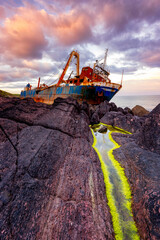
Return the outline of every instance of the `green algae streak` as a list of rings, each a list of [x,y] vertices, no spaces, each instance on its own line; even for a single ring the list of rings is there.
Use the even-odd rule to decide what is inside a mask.
[[[104,176],[104,180],[106,188],[106,195],[108,200],[108,204],[112,218],[113,226],[114,231],[116,240],[138,240],[140,239],[138,235],[136,226],[134,222],[131,205],[131,192],[129,184],[124,172],[124,170],[119,163],[114,157],[113,150],[118,148],[121,146],[113,140],[112,136],[112,132],[116,132],[126,134],[130,134],[130,133],[119,128],[114,128],[111,126],[101,123],[102,124],[94,125],[91,129],[93,135],[94,141],[92,146],[96,151],[100,160],[102,171]],[[104,134],[99,133],[98,131],[102,126],[106,126],[108,131],[104,131]]]

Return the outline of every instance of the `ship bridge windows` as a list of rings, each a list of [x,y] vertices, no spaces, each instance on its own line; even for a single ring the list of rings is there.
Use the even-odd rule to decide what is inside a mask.
[[[69,84],[70,83],[73,84],[71,83],[76,84],[78,80],[70,80]]]
[[[83,68],[84,71],[88,71],[88,68]]]
[[[82,83],[84,80],[85,79],[80,79],[80,83]]]

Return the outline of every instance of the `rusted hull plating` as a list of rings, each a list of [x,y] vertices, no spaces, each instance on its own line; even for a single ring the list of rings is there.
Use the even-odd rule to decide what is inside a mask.
[[[48,88],[43,90],[39,90],[35,89],[26,91],[21,91],[21,98],[32,98],[37,102],[41,102],[49,104],[52,104],[57,97],[59,97],[66,98],[70,96],[76,99],[81,102],[82,101],[86,101],[90,104],[98,104],[104,101],[105,100],[110,101],[115,94],[120,90],[121,86],[120,84],[108,84],[108,86],[91,86],[87,85],[75,86],[64,86],[60,87],[52,86]]]

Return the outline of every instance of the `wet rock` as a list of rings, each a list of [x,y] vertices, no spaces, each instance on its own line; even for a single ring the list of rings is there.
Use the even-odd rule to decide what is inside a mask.
[[[108,125],[116,126],[132,133],[135,133],[140,131],[141,126],[143,122],[143,120],[137,117],[130,114],[126,114],[125,116],[122,112],[108,112],[110,113],[106,113],[100,120],[102,122]]]
[[[145,116],[149,114],[149,111],[148,111],[144,108],[141,106],[137,105],[133,108],[132,109],[133,114],[140,117]]]
[[[90,118],[90,113],[89,104],[85,101],[83,101],[81,105],[81,110],[83,110]]]
[[[107,101],[105,101],[103,102],[97,106],[96,107],[90,106],[90,109],[92,109],[91,122],[91,124],[95,124],[99,123],[99,119],[103,117],[106,113],[110,111],[111,109],[110,103]]]
[[[134,218],[136,222],[141,239],[160,239],[160,221],[159,223],[160,215],[160,204],[159,206],[160,196],[159,188],[160,182],[160,160],[160,140],[160,103],[156,108],[151,111],[147,116],[143,117],[134,116],[129,113],[125,115],[121,112],[109,112],[104,115],[100,120],[102,122],[110,125],[117,126],[126,130],[133,133],[132,135],[112,134],[114,138],[122,147],[114,150],[114,156],[125,170],[125,173],[127,177],[131,187],[133,199],[133,212]]]
[[[19,98],[2,98],[1,96],[0,101],[0,117],[5,118],[30,125],[32,125],[35,119],[37,119],[42,115],[45,113],[49,112],[52,107],[51,105],[47,105],[42,103],[35,103],[33,99],[27,98],[22,100]]]
[[[109,111],[116,111],[116,113],[118,109],[115,103],[113,102],[110,103],[111,110]]]
[[[114,123],[114,118],[119,117],[117,116],[124,115],[122,113],[112,112],[108,112],[110,113],[106,113],[100,120],[101,122],[107,124],[108,125],[112,125],[113,127]]]
[[[64,98],[59,97],[55,99],[53,104],[51,105],[54,107],[55,107],[60,104],[62,105],[66,103],[69,105],[74,105],[75,107],[75,108],[79,109],[79,104],[78,103],[75,99],[71,97],[65,98]]]
[[[98,132],[106,134],[104,133],[107,133],[107,129],[108,131],[107,127],[102,125],[99,129]]]
[[[105,101],[103,102],[97,106],[95,107],[90,119],[90,123],[93,124],[91,125],[99,123],[101,118],[106,114],[110,112],[111,111],[117,111],[117,109],[118,109],[114,103],[110,103],[107,101]]]
[[[159,188],[160,182],[160,160],[160,154],[154,153],[139,146],[137,142],[137,134],[129,135],[113,134],[113,138],[122,146],[114,151],[114,156],[125,170],[126,175],[130,184],[132,192],[133,206],[132,206],[134,218],[137,224],[137,225],[141,239],[159,239],[160,235],[159,221],[160,217],[160,204],[159,206],[160,196]]]
[[[111,105],[106,101],[104,101],[104,102],[100,104],[98,108],[96,110],[97,114],[98,112],[99,118],[102,118],[105,114],[111,110]]]
[[[124,113],[123,108],[119,107],[118,106],[117,111],[123,113],[123,111]]]
[[[97,112],[94,112],[90,120],[90,124],[92,125],[97,124],[100,122],[99,116]]]
[[[160,154],[160,104],[158,105],[157,105],[145,119],[142,127],[138,136],[138,143],[142,146],[150,150],[151,151],[156,152]]]
[[[1,192],[0,203],[0,236],[1,240],[34,239],[44,240],[51,239],[114,239],[114,235],[112,225],[111,218],[107,204],[104,182],[99,160],[97,155],[92,147],[93,139],[89,127],[88,107],[84,103],[81,107],[74,99],[57,99],[54,104],[49,106],[41,103],[36,103],[29,99],[22,100],[18,99],[3,99],[0,103],[0,159],[1,179],[0,188]]]
[[[125,115],[133,115],[132,111],[131,109],[127,107],[123,109],[124,108],[117,107],[115,103],[111,102],[110,104],[108,101],[105,101],[103,102],[96,107],[95,108],[93,112],[92,110],[91,119],[91,124],[95,124],[99,122],[99,119],[102,119],[103,117],[108,115],[110,117],[111,115],[111,119],[113,119],[115,114],[116,115],[117,116],[122,114]],[[110,120],[111,123],[110,123],[112,126],[113,122],[114,121]],[[116,114],[114,113],[116,112],[119,114]],[[109,113],[111,112],[112,114]]]
[[[160,102],[150,113],[149,115],[151,116],[154,115],[158,116],[160,113]]]
[[[133,114],[132,110],[128,107],[126,107],[123,109],[123,113],[126,115],[127,114],[132,114],[133,116]]]

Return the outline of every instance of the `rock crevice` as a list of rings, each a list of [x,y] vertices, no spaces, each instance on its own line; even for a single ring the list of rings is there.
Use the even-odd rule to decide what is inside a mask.
[[[37,240],[44,239],[114,239],[112,224],[105,194],[105,189],[99,160],[92,147],[92,135],[90,131],[89,124],[88,105],[80,106],[74,99],[58,99],[52,106],[36,103],[30,99],[22,100],[16,98],[8,99],[3,98],[3,100],[0,104],[0,125],[8,135],[0,136],[1,181],[3,184],[0,201],[1,205],[0,220],[1,239],[5,240],[30,239]],[[17,150],[17,153],[11,143],[11,141]]]

